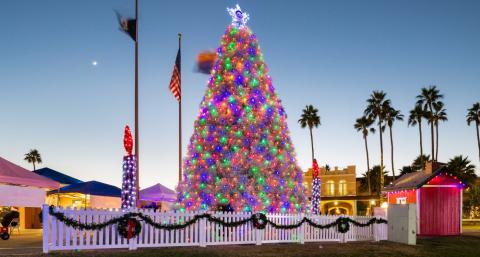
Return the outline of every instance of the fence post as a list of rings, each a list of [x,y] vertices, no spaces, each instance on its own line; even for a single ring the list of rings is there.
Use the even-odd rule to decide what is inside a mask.
[[[206,240],[207,226],[207,222],[206,218],[203,218],[199,220],[199,246],[202,247],[206,247]],[[199,212],[198,214],[200,214]]]
[[[49,245],[49,236],[50,232],[49,225],[48,208],[49,208],[47,204],[43,204],[42,209],[42,221],[43,233],[43,253],[48,253],[49,251],[48,247]]]
[[[256,238],[256,245],[262,245],[262,237],[263,231],[259,229],[255,228],[254,227]]]
[[[380,241],[379,240],[379,233],[378,228],[379,230],[379,224],[373,223],[372,228],[373,236],[373,240],[376,242]],[[376,215],[375,218],[377,218]]]
[[[142,231],[140,234],[139,234],[135,237],[128,239],[129,246],[129,250],[136,250],[137,248],[137,241],[141,235]],[[139,212],[139,209],[135,208],[131,208],[127,211],[130,212]],[[142,230],[143,232],[144,228],[142,228]]]
[[[297,233],[299,238],[299,242],[300,244],[304,244],[305,242],[305,223],[301,223],[303,224],[298,228],[298,233]],[[297,222],[299,222],[303,221],[304,215],[305,214],[301,213],[298,215],[299,219]]]

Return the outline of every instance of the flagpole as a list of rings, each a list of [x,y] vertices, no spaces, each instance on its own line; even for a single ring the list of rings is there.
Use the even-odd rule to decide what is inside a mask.
[[[135,34],[136,32],[135,39],[135,104],[135,145],[136,165],[136,169],[137,167],[136,174],[136,207],[140,207],[139,204],[140,203],[139,198],[139,170],[140,172],[139,165],[139,135],[138,112],[138,25],[139,21],[138,16],[138,0],[135,0],[135,27],[136,25]]]
[[[182,103],[181,91],[183,90],[180,90],[179,110],[179,150],[178,171],[179,183],[181,182],[182,178],[182,118],[181,120],[182,114],[181,116],[182,110],[182,106],[181,101]],[[181,53],[180,48],[181,50],[181,38],[182,34],[180,33],[178,33],[178,38],[179,52]],[[180,77],[180,84],[181,82],[181,71],[179,75]],[[180,61],[180,65],[181,67],[181,63]],[[180,67],[179,67],[180,69],[182,68]]]

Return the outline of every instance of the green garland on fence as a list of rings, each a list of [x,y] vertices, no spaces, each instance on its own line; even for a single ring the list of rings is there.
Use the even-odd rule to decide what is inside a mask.
[[[186,221],[182,224],[164,224],[155,222],[147,215],[137,212],[126,213],[119,217],[113,218],[102,223],[80,223],[77,219],[66,217],[64,213],[60,212],[55,212],[53,205],[49,207],[49,214],[53,216],[58,220],[70,227],[77,229],[90,230],[99,230],[111,225],[118,224],[126,224],[128,220],[137,218],[158,229],[171,230],[183,229],[195,223],[199,220],[204,218],[211,222],[227,227],[237,227],[250,222],[258,229],[264,229],[268,223],[269,224],[276,229],[295,229],[300,227],[305,222],[310,226],[321,229],[326,229],[337,226],[338,232],[345,233],[349,231],[350,227],[350,223],[358,227],[364,227],[376,224],[387,223],[387,220],[380,218],[371,218],[368,222],[364,223],[359,222],[347,217],[339,217],[334,222],[327,224],[319,224],[306,217],[296,224],[286,225],[279,225],[269,220],[264,213],[259,213],[253,214],[249,217],[242,220],[227,222],[215,217],[208,213],[194,215],[192,219]]]

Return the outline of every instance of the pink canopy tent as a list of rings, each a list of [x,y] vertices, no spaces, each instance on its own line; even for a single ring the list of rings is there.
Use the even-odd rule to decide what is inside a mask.
[[[60,184],[53,180],[47,178],[25,169],[0,157],[0,183],[17,185],[21,185],[37,187],[53,189],[59,188]]]
[[[174,202],[176,199],[176,192],[158,183],[150,187],[140,190],[140,200],[144,201],[155,202],[159,202],[163,201],[168,202]]]

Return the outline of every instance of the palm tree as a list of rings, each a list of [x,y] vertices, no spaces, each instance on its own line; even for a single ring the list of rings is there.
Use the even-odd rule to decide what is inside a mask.
[[[38,163],[38,164],[42,163],[42,161],[40,153],[36,149],[32,149],[27,153],[26,152],[25,156],[24,160],[28,162],[33,164],[33,169],[35,172],[36,168],[35,164]]]
[[[480,209],[477,207],[480,206],[480,186],[478,185],[474,185],[470,187],[469,186],[468,193],[468,202],[465,202],[464,209],[464,213],[469,213],[469,218],[472,219],[476,218],[476,216],[480,216]]]
[[[446,112],[446,109],[443,108],[444,106],[443,102],[439,101],[440,102],[434,103],[434,112],[432,116],[432,119],[435,124],[436,146],[435,160],[438,160],[438,154],[439,140],[438,125],[440,121],[446,121],[448,120]]]
[[[423,106],[424,111],[426,111],[426,118],[430,121],[431,135],[431,149],[432,161],[436,161],[435,158],[435,145],[434,126],[433,115],[434,111],[433,107],[436,102],[443,98],[443,95],[439,93],[439,90],[434,86],[430,86],[429,88],[425,88],[425,87],[421,89],[421,93],[417,97],[417,104]]]
[[[414,108],[410,111],[409,119],[408,120],[408,126],[414,126],[418,124],[419,132],[420,152],[420,156],[423,156],[423,151],[422,132],[422,119],[425,118],[425,112],[420,104],[416,104]],[[426,167],[422,167],[423,170]]]
[[[372,193],[373,192],[377,194],[380,194],[383,187],[380,187],[380,178],[385,176],[387,173],[388,172],[384,172],[383,176],[380,175],[381,169],[382,168],[378,165],[374,165],[370,171],[370,177],[372,181],[371,185],[372,189]],[[365,177],[368,175],[365,173],[362,175]],[[360,185],[364,188],[365,188],[365,185]]]
[[[413,166],[405,166],[403,167],[400,169],[399,168],[400,174],[400,176],[403,176],[405,174],[412,173],[416,171],[411,167]]]
[[[390,106],[389,105],[386,111],[385,119],[386,123],[389,128],[390,141],[391,147],[391,163],[393,179],[394,181],[395,179],[394,157],[393,132],[392,128],[395,121],[403,121],[404,116],[405,115],[401,114],[400,110],[397,110]]]
[[[466,183],[466,185],[470,186],[474,185],[476,180],[475,167],[468,158],[469,157],[464,157],[461,155],[457,156],[456,156],[450,160],[447,164],[447,171],[458,178],[462,181]]]
[[[374,134],[375,130],[375,129],[371,127],[374,122],[375,121],[365,116],[361,116],[363,117],[357,119],[355,125],[354,123],[354,127],[358,132],[362,132],[363,137],[365,145],[367,164],[367,169],[366,176],[368,185],[368,189],[369,195],[371,195],[371,191],[370,170],[369,154],[368,147],[367,138],[369,131]]]
[[[308,126],[308,127],[310,131],[311,144],[312,158],[312,162],[315,157],[314,156],[314,151],[313,138],[312,129],[313,127],[317,128],[321,124],[320,120],[320,116],[317,115],[318,109],[315,108],[311,105],[307,105],[302,111],[303,111],[301,117],[298,121],[299,124],[300,122],[301,128],[304,128]]]
[[[467,116],[466,115],[467,121],[467,123],[470,127],[470,123],[475,122],[476,128],[477,141],[479,152],[479,160],[480,158],[480,136],[479,132],[480,120],[480,102],[476,102],[478,103],[473,104],[472,108],[468,109]]]
[[[380,134],[380,161],[381,159],[380,166],[381,172],[378,172],[380,185],[380,188],[383,188],[384,182],[384,172],[383,140],[383,133],[385,129],[384,120],[385,122],[385,114],[387,109],[390,104],[390,100],[385,99],[386,93],[382,91],[373,91],[368,100],[367,98],[367,106],[364,112],[365,115],[371,119],[377,121],[379,134]]]
[[[425,169],[426,163],[430,161],[430,155],[420,155],[415,159],[413,160],[412,165],[412,169],[415,171],[420,171]]]

